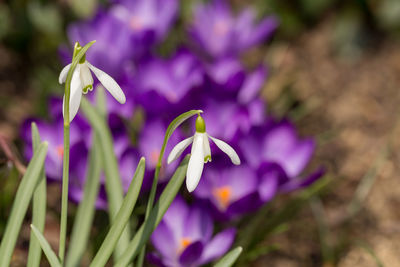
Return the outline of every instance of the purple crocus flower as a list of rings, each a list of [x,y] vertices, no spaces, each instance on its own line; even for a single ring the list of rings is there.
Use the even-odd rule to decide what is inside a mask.
[[[134,79],[136,85],[134,90],[139,103],[144,106],[149,113],[155,113],[159,116],[163,110],[167,110],[169,114],[174,111],[171,104],[179,108],[179,115],[186,106],[190,105],[190,98],[187,97],[190,90],[201,85],[203,81],[203,72],[198,60],[192,54],[185,50],[179,50],[172,58],[165,60],[154,58],[142,62],[138,66]]]
[[[212,207],[214,217],[220,220],[232,219],[234,217],[255,210],[260,207],[261,203],[259,199],[258,191],[259,183],[258,178],[254,170],[245,164],[240,165],[242,166],[226,168],[210,169],[206,170],[203,178],[194,192],[195,196],[204,200],[208,200]]]
[[[261,64],[255,69],[251,71],[246,71],[239,60],[234,58],[224,58],[215,61],[215,62],[206,64],[205,70],[208,84],[207,84],[206,89],[212,93],[214,98],[223,100],[227,99],[231,101],[235,99],[241,104],[246,104],[257,98],[267,78],[267,68]]]
[[[203,207],[199,206],[188,207],[182,198],[178,196],[173,202],[167,211],[159,225],[153,233],[151,237],[152,242],[157,251],[155,254],[151,254],[149,258],[160,266],[168,266],[172,267],[187,266],[199,266],[210,262],[224,255],[232,245],[236,231],[232,228],[223,231],[212,237],[213,231],[213,222],[210,216]]]
[[[32,156],[32,149],[31,130],[30,126],[32,121],[36,123],[42,140],[48,142],[48,151],[45,162],[45,168],[47,177],[52,180],[61,180],[62,175],[64,147],[63,146],[63,119],[60,117],[51,123],[48,123],[40,120],[28,119],[23,123],[21,132],[22,138],[26,145],[24,151],[24,155],[29,160]],[[86,146],[82,138],[83,134],[78,122],[70,125],[70,163],[71,169],[75,167],[78,157],[77,157]]]
[[[202,109],[204,112],[204,117],[207,122],[207,129],[210,134],[228,141],[235,141],[244,135],[247,135],[252,127],[261,125],[265,122],[266,118],[265,112],[266,108],[263,100],[258,98],[249,103],[242,105],[232,100],[218,101],[210,98],[206,100]]]
[[[111,14],[122,22],[129,28],[134,45],[144,50],[157,42],[162,41],[168,32],[177,15],[178,7],[178,0],[133,0],[135,1],[127,0],[117,0],[115,5],[111,8]]]
[[[289,191],[309,185],[324,174],[322,170],[318,170],[305,179],[301,179],[300,175],[310,160],[315,148],[315,144],[313,140],[309,138],[303,140],[299,138],[293,125],[287,121],[283,121],[274,125],[270,125],[253,129],[249,136],[241,140],[239,145],[246,160],[249,165],[258,170],[259,177],[261,178],[259,189],[261,197],[265,201],[269,200],[275,193],[278,188],[281,191]]]
[[[91,47],[86,56],[87,60],[91,62],[95,66],[103,70],[115,78],[119,78],[118,76],[122,73],[122,69],[135,50],[131,42],[131,34],[129,28],[113,16],[103,11],[99,11],[97,15],[90,21],[85,21],[71,24],[67,30],[68,37],[71,43],[75,43],[77,41],[83,45],[93,40],[96,40],[96,44]],[[70,57],[68,60],[70,63]]]
[[[251,8],[245,9],[236,16],[233,15],[227,3],[222,0],[214,0],[207,4],[198,4],[194,10],[194,18],[190,33],[195,44],[201,51],[214,58],[226,56],[236,56],[240,53],[262,42],[268,38],[277,27],[278,23],[276,17],[268,17],[257,23],[255,11]]]

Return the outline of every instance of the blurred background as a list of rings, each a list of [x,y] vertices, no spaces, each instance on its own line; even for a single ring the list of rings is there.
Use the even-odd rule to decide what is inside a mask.
[[[321,165],[326,166],[329,185],[322,194],[300,203],[296,198],[292,199],[292,209],[285,210],[290,218],[277,232],[266,240],[264,250],[249,256],[253,266],[400,266],[400,188],[399,184],[400,136],[399,116],[400,112],[400,0],[258,0],[252,1],[232,0],[230,5],[238,12],[248,5],[255,7],[259,17],[274,14],[281,21],[272,39],[242,55],[244,62],[251,66],[262,57],[269,69],[269,75],[260,95],[266,100],[269,112],[278,117],[289,117],[298,128],[301,135],[315,137],[318,145],[310,168]],[[63,50],[69,42],[66,31],[71,23],[92,18],[99,9],[108,9],[110,2],[97,0],[27,1],[21,0],[7,1],[1,0],[0,5],[0,183],[0,232],[4,229],[6,218],[19,180],[6,179],[12,170],[10,164],[25,166],[20,135],[21,124],[28,117],[48,117],[47,100],[50,95],[63,95],[63,87],[58,84],[58,75],[63,65]],[[160,54],[168,55],[182,40],[183,25],[192,20],[191,7],[197,0],[185,0],[180,2],[179,18],[160,48]],[[47,236],[51,241],[53,221],[53,238],[57,238],[58,225],[50,213]],[[279,213],[283,204],[291,200],[286,196],[280,196],[273,207]],[[49,206],[56,212],[58,208],[59,195],[49,196]],[[20,243],[18,249],[25,250],[28,243]],[[22,233],[27,239],[30,233],[26,228]],[[59,193],[57,187],[48,189]]]

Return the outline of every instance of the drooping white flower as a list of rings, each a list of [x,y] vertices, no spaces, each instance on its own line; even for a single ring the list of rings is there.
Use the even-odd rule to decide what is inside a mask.
[[[197,186],[199,182],[204,168],[204,164],[211,161],[211,153],[209,141],[209,138],[225,153],[229,156],[233,164],[238,165],[241,163],[239,157],[235,151],[231,146],[219,139],[212,137],[206,133],[204,119],[199,115],[196,121],[196,132],[193,136],[186,139],[177,144],[172,150],[169,155],[167,160],[168,164],[177,159],[190,144],[192,144],[191,153],[188,165],[186,177],[186,185],[189,192],[194,191]]]
[[[103,71],[97,68],[92,65],[84,58],[78,64],[75,69],[71,81],[70,96],[69,113],[69,117],[70,123],[77,113],[79,108],[81,99],[82,93],[85,94],[93,90],[93,80],[91,72],[92,71],[100,82],[110,93],[119,103],[123,104],[126,102],[126,98],[122,90],[118,84],[113,78]],[[69,64],[64,67],[59,76],[59,83],[61,84],[65,82],[69,70],[72,64]],[[65,97],[64,95],[63,104],[63,116],[64,114],[64,107]]]

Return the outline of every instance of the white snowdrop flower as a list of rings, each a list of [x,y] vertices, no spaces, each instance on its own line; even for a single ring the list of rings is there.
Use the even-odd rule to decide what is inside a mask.
[[[90,64],[85,58],[85,55],[80,61],[74,70],[71,82],[70,95],[69,113],[69,117],[70,123],[77,113],[79,108],[81,99],[82,93],[85,94],[93,90],[93,80],[91,72],[92,71],[100,82],[110,93],[119,103],[123,104],[126,102],[126,98],[122,90],[118,84],[113,78],[103,71]],[[59,83],[61,84],[65,82],[69,70],[72,64],[69,64],[64,67],[59,76]],[[64,105],[65,97],[64,95],[63,104],[63,116],[64,114]]]
[[[209,138],[225,153],[229,156],[233,164],[238,165],[241,163],[239,157],[235,151],[231,146],[219,139],[212,137],[206,133],[206,129],[204,120],[199,114],[196,121],[196,132],[193,136],[186,139],[177,144],[172,150],[169,155],[167,160],[168,164],[177,159],[190,144],[192,144],[191,153],[187,170],[186,179],[186,185],[189,192],[194,191],[198,184],[200,180],[204,167],[204,163],[211,162],[211,153],[210,149]]]

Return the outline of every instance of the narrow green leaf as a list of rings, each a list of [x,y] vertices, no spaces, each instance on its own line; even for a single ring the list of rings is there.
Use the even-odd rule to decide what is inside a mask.
[[[222,257],[214,266],[215,267],[229,267],[233,265],[235,263],[242,251],[243,250],[242,247],[236,247],[236,248],[232,250]]]
[[[165,136],[161,150],[159,156],[153,180],[148,202],[146,208],[145,219],[147,219],[153,206],[155,196],[158,182],[159,174],[161,168],[163,156],[169,139],[175,130],[185,121],[195,115],[203,112],[200,110],[191,110],[180,115],[173,120],[168,127],[166,131]],[[145,253],[145,248],[144,246],[138,258],[137,266],[142,267]]]
[[[146,159],[142,158],[139,163],[135,172],[134,176],[124,200],[122,205],[116,217],[114,222],[111,227],[100,248],[92,262],[90,266],[94,267],[99,266],[105,266],[116,245],[118,240],[124,229],[130,217],[136,203],[142,184],[144,175],[145,167],[145,160]]]
[[[179,166],[163,191],[159,199],[151,211],[149,216],[144,222],[136,233],[134,237],[127,248],[122,255],[117,261],[114,266],[117,267],[124,267],[128,265],[139,252],[146,243],[150,237],[152,233],[160,222],[165,213],[177,194],[185,178],[186,174],[187,167],[189,159],[189,155],[184,158],[184,159]]]
[[[41,232],[43,232],[45,224],[46,208],[46,194],[47,196],[46,187],[46,180],[44,166],[41,171],[38,185],[34,192],[33,199],[33,204],[32,211],[33,209],[32,218],[32,224],[36,225],[38,230]],[[30,237],[29,250],[27,266],[30,267],[36,267],[40,265],[42,251],[38,242],[36,238],[33,237],[33,233],[31,231]],[[33,150],[35,154],[40,143],[40,137],[38,129],[34,121],[31,126],[32,132]]]
[[[40,174],[44,164],[48,146],[47,142],[44,142],[38,147],[37,151],[33,156],[18,188],[5,231],[0,247],[0,266],[9,266],[11,258],[21,226],[34,191],[40,178]]]
[[[37,239],[51,266],[52,267],[60,267],[62,266],[58,258],[55,253],[52,249],[47,241],[39,230],[32,224],[30,225],[31,229]]]
[[[95,204],[98,194],[100,186],[101,161],[101,157],[99,153],[100,140],[96,133],[93,136],[93,145],[90,152],[89,159],[89,164],[86,183],[85,184],[83,198],[79,205],[74,222],[66,260],[66,266],[69,267],[79,266],[80,259],[85,251],[88,243],[91,227],[95,212]]]
[[[105,120],[91,104],[83,97],[81,104],[81,108],[92,127],[96,132],[101,140],[100,145],[100,149],[103,165],[104,163],[105,180],[105,184],[108,202],[109,214],[111,223],[113,223],[116,215],[122,204],[123,200],[123,192],[117,159],[114,153],[113,145],[113,141],[109,127],[106,124]],[[125,250],[129,243],[130,238],[129,223],[128,223],[126,228],[119,241],[115,251],[117,257]]]

